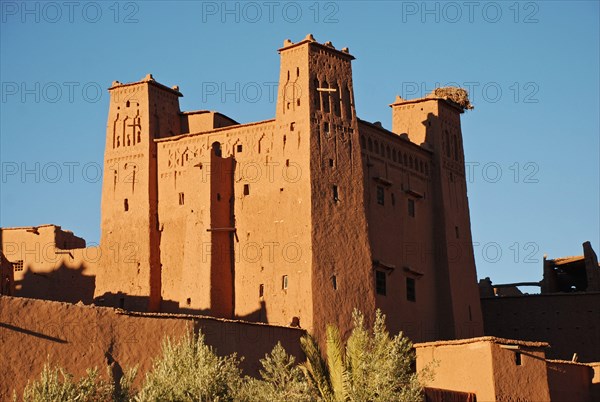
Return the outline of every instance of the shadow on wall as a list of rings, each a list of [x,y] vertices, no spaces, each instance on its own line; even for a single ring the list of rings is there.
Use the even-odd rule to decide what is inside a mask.
[[[120,292],[114,293],[108,292],[93,299],[93,304],[99,306],[118,308],[129,311],[140,312],[148,312],[147,308],[149,300],[149,296],[135,296]],[[216,315],[209,309],[197,309],[180,306],[178,301],[171,300],[162,300],[161,303],[160,313],[182,314],[212,316]],[[261,301],[258,309],[246,315],[235,315],[231,317],[217,317],[252,322],[267,323],[267,310],[265,301]],[[291,323],[280,323],[283,325],[287,325]]]
[[[63,264],[52,271],[48,272],[33,272],[30,267],[26,267],[26,271],[21,279],[14,281],[12,288],[12,296],[65,302],[74,303],[81,302],[88,304],[92,304],[95,287],[95,276],[83,275],[85,268],[83,264],[76,268],[69,268]]]

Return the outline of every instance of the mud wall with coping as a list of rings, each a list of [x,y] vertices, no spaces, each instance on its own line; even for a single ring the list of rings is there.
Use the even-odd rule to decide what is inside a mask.
[[[235,352],[244,358],[241,366],[246,374],[257,375],[260,367],[259,360],[269,353],[279,340],[287,352],[303,360],[299,339],[305,332],[300,329],[274,326],[198,316],[140,313],[128,313],[112,308],[88,306],[5,296],[0,297],[0,401],[12,397],[13,388],[19,395],[30,379],[36,379],[47,361],[62,366],[77,377],[84,374],[87,368],[97,367],[104,376],[107,364],[113,363],[113,370],[120,371],[139,364],[138,385],[151,367],[153,358],[160,354],[163,336],[180,337],[189,329],[205,333],[205,342],[215,348],[218,355],[227,355]]]
[[[600,361],[600,292],[593,293],[583,293],[532,295],[509,297],[482,298],[481,302],[486,335],[512,339],[542,341],[550,343],[550,347],[546,352],[547,358],[571,360],[574,353],[578,353],[578,362],[595,362]]]

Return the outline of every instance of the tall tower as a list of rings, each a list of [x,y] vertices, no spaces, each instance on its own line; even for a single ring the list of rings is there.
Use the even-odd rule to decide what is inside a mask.
[[[182,96],[177,87],[169,88],[157,83],[149,73],[142,81],[126,84],[116,82],[109,88],[110,100],[105,151],[101,214],[101,266],[104,274],[99,276],[95,293],[97,297],[103,297],[106,304],[113,305],[133,310],[156,311],[160,309],[161,289],[159,245],[157,175],[157,153],[154,139],[179,134],[180,128],[178,97]]]
[[[465,166],[460,117],[464,110],[462,106],[450,100],[429,96],[425,98],[407,101],[399,98],[392,105],[392,132],[401,135],[406,135],[410,141],[433,151],[431,169],[433,190],[433,228],[434,258],[436,272],[437,316],[441,318],[438,327],[440,339],[464,338],[483,335],[483,327],[474,260],[465,173]]]
[[[350,55],[347,48],[338,51],[330,42],[321,45],[310,34],[303,40],[295,44],[287,40],[280,50],[281,68],[276,118],[278,125],[287,124],[306,131],[309,143],[308,168],[310,177],[311,215],[312,300],[313,324],[312,332],[322,339],[326,323],[338,323],[343,334],[351,328],[352,309],[358,308],[370,318],[375,309],[374,286],[372,279],[372,268],[365,213],[362,182],[363,178],[357,120],[354,105],[351,63],[354,57]]]

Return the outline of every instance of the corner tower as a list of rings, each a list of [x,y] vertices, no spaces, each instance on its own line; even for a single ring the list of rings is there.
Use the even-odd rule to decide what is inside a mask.
[[[426,97],[408,101],[398,97],[392,106],[392,131],[398,135],[405,136],[412,142],[433,152],[431,165],[433,214],[433,237],[436,290],[437,316],[441,318],[437,326],[439,339],[451,339],[481,336],[483,332],[483,323],[478,291],[470,221],[465,172],[465,165],[460,117],[464,110],[472,108],[463,89],[456,88],[445,88]]]
[[[279,51],[281,55],[281,68],[276,120],[293,128],[305,130],[309,150],[306,156],[310,178],[311,212],[311,253],[312,263],[311,292],[313,320],[312,331],[322,340],[326,323],[338,323],[343,335],[351,329],[352,310],[357,307],[370,319],[375,309],[374,285],[372,279],[372,268],[364,203],[362,162],[354,100],[351,62],[354,58],[346,48],[338,51],[329,41],[323,44],[316,42],[312,35],[308,35],[305,39],[295,44],[287,40]]]
[[[109,88],[110,100],[105,150],[101,213],[101,266],[104,272],[98,279],[95,296],[104,299],[105,304],[126,308],[131,310],[156,311],[160,309],[161,292],[159,244],[160,234],[158,226],[157,155],[154,139],[179,134],[179,97],[182,96],[177,87],[169,88],[157,83],[149,73],[142,81],[126,84],[117,81]]]

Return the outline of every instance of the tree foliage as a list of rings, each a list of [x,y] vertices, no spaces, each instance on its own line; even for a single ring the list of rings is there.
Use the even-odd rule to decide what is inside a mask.
[[[353,313],[354,329],[344,346],[337,327],[331,325],[327,326],[326,339],[327,354],[324,360],[314,339],[307,335],[302,340],[302,345],[308,361],[303,365],[306,378],[318,391],[321,399],[327,402],[354,401],[400,401],[404,402],[423,401],[421,381],[431,376],[430,369],[418,374],[413,371],[415,356],[410,340],[401,333],[391,338],[385,327],[385,317],[378,309],[372,331],[365,327],[363,314],[356,310]]]

